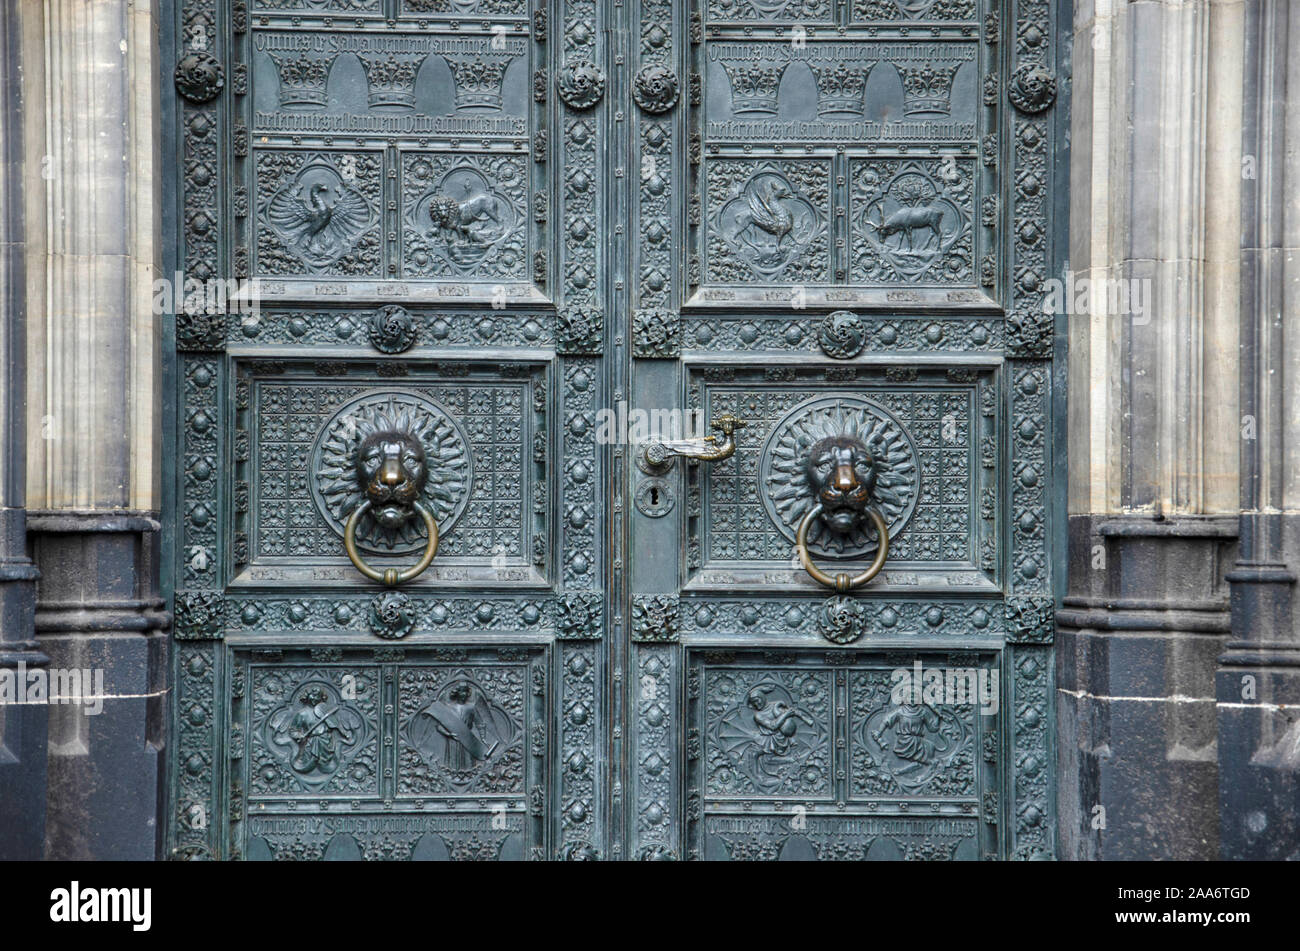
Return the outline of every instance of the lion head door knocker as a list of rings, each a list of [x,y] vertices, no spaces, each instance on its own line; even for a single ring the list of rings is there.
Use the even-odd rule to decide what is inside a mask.
[[[364,397],[346,403],[322,430],[314,455],[318,475],[314,495],[333,525],[340,524],[345,551],[356,568],[368,578],[391,587],[412,580],[428,568],[437,553],[440,535],[463,509],[468,496],[471,462],[464,434],[446,411],[420,394],[403,392]],[[363,549],[381,554],[398,554],[423,548],[418,563],[406,568],[371,566],[362,554]]]
[[[888,527],[880,513],[870,504],[878,479],[875,460],[870,448],[856,435],[840,434],[822,438],[811,447],[806,464],[808,484],[815,492],[817,503],[805,513],[796,530],[796,549],[801,563],[810,576],[842,593],[865,584],[878,574],[887,558],[889,543]],[[875,558],[868,568],[854,576],[840,571],[833,578],[815,565],[808,549],[808,531],[818,516],[830,532],[846,536],[869,518],[874,527],[878,543]]]
[[[916,501],[918,464],[915,448],[899,421],[881,405],[860,397],[817,397],[794,406],[776,425],[766,443],[761,464],[761,494],[770,517],[793,543],[800,563],[810,577],[842,594],[866,584],[880,572],[888,556],[891,534],[897,534],[911,514]],[[814,561],[814,556],[864,560],[870,553],[871,563],[855,573],[845,571],[827,572]]]
[[[359,486],[366,497],[352,511],[345,524],[344,545],[349,558],[361,573],[388,586],[394,586],[418,576],[429,566],[436,554],[439,540],[438,525],[432,513],[420,500],[428,479],[427,459],[422,445],[412,434],[394,426],[371,432],[362,441],[357,454],[356,471]],[[376,523],[385,529],[398,530],[417,514],[423,521],[428,535],[424,554],[414,566],[401,570],[391,567],[380,571],[367,564],[356,546],[356,531],[361,519],[369,511]]]

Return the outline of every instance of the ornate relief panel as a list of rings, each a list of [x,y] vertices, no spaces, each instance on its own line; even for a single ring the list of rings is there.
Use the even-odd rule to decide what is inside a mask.
[[[545,859],[594,857],[614,852],[607,781],[597,752],[608,742],[608,570],[604,537],[608,457],[595,441],[595,411],[609,400],[604,317],[613,285],[603,266],[608,135],[604,103],[605,11],[587,0],[176,0],[162,46],[177,65],[168,96],[178,125],[168,272],[221,289],[186,298],[166,324],[176,391],[166,556],[176,615],[168,853],[181,858]]]
[[[845,654],[712,649],[690,653],[688,672],[692,742],[688,748],[689,847],[692,857],[729,860],[801,860],[978,859],[998,856],[999,719],[997,702],[982,705],[975,689],[950,704],[904,694],[901,704],[893,694],[913,663],[946,669],[995,670],[1001,662],[995,653],[954,654],[857,651]]]
[[[456,585],[477,580],[499,586],[546,585],[551,569],[550,504],[556,487],[546,468],[549,433],[534,396],[547,393],[549,369],[545,364],[397,363],[240,360],[235,365],[234,537],[242,543],[232,554],[233,584],[312,582],[362,584],[343,550],[344,522],[364,497],[354,468],[359,448],[374,433],[392,429],[410,433],[419,442],[432,480],[423,493],[439,525],[439,556],[417,584]],[[427,532],[413,519],[389,529],[368,513],[355,531],[359,548],[377,559],[407,560],[425,547]],[[401,378],[377,376],[376,369],[403,368]]]
[[[628,777],[636,796],[633,850],[645,858],[1040,858],[1052,856],[1050,717],[1053,529],[1053,315],[1041,313],[1044,280],[1059,266],[1061,225],[1053,222],[1054,140],[1064,127],[1056,102],[1054,12],[1044,0],[855,0],[842,4],[776,0],[697,0],[677,6],[642,0],[640,70],[673,73],[680,96],[667,113],[641,110],[635,224],[631,406],[679,406],[696,439],[652,438],[631,474],[633,660],[640,679],[627,693],[637,720]],[[895,703],[889,675],[920,658],[927,666],[986,665],[1001,671],[1000,712],[988,718],[959,703]],[[663,701],[668,686],[687,692],[684,711]]]
[[[423,650],[411,649],[236,650],[232,655],[232,739],[244,748],[232,750],[232,796],[242,808],[231,816],[231,851],[251,859],[357,858],[372,859],[521,859],[544,849],[547,791],[544,779],[550,685],[549,663],[546,648]]]
[[[337,18],[334,10],[313,1],[274,7],[279,16],[258,16],[231,49],[242,92],[234,134],[251,138],[252,148],[236,139],[234,171],[250,205],[234,209],[245,230],[235,253],[248,256],[248,277],[271,280],[264,294],[313,294],[321,277],[346,281],[334,292],[346,297],[385,293],[372,281],[401,280],[403,297],[536,303],[548,300],[551,285],[548,218],[554,191],[533,160],[534,144],[545,135],[550,116],[533,94],[534,76],[546,74],[545,45],[533,35],[526,5],[518,2],[454,3],[357,4],[354,12],[388,13],[387,22]]]
[[[958,371],[918,367],[855,368],[852,377],[825,368],[702,366],[687,366],[687,405],[709,419],[727,411],[747,420],[733,457],[708,467],[693,467],[686,477],[687,517],[685,590],[758,589],[819,590],[801,570],[794,556],[795,529],[817,497],[806,466],[808,448],[820,439],[842,433],[857,435],[875,452],[877,475],[875,498],[891,535],[889,563],[874,588],[912,591],[961,588],[989,593],[998,583],[1002,554],[998,526],[1001,504],[995,470],[999,418],[997,369],[974,366]],[[809,529],[809,549],[853,567],[875,554],[875,535],[864,526],[846,534],[831,532],[820,518]]]
[[[1054,20],[1042,0],[178,0],[163,57],[174,65],[175,184],[165,216],[176,237],[164,269],[201,281],[240,281],[236,298],[184,303],[166,322],[175,397],[168,474],[166,576],[175,607],[168,850],[183,858],[546,859],[938,859],[1051,857],[1053,390],[1053,318],[1042,313],[1043,283],[1058,265]],[[999,671],[996,713],[950,698],[895,699],[894,674],[918,661],[928,667]],[[661,441],[654,459],[635,433],[607,431],[619,408],[678,412],[706,428]]]
[[[873,2],[844,6],[818,2],[738,2],[702,0],[690,5],[698,36],[689,61],[701,94],[691,103],[689,172],[692,234],[686,300],[691,305],[724,307],[912,304],[994,306],[1001,301],[996,234],[999,223],[996,173],[979,160],[980,143],[996,128],[999,100],[987,82],[996,79],[996,46],[981,41],[981,2]]]

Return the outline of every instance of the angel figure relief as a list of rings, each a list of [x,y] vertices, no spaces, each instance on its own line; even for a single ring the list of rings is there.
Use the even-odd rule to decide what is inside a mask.
[[[332,688],[321,682],[314,682],[306,685],[296,693],[296,699],[272,713],[267,722],[269,746],[287,763],[301,781],[310,786],[322,785],[342,768],[350,755],[361,743],[366,733],[363,719],[357,711],[339,699]]]

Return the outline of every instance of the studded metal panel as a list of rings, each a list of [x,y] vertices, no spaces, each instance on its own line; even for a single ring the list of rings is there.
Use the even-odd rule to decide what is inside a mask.
[[[1055,8],[1038,0],[171,0],[163,41],[174,188],[164,189],[168,272],[190,282],[166,318],[170,399],[164,575],[175,609],[166,846],[172,858],[343,859],[1029,858],[1053,855],[1051,776],[1053,324],[1041,310],[1044,281],[1058,264],[1054,143],[1064,117],[1056,99]],[[794,528],[811,503],[800,454],[812,439],[848,428],[879,447],[890,556],[880,577],[848,597],[818,587],[793,559]],[[394,590],[364,580],[343,552],[344,523],[362,496],[350,464],[365,437],[398,421],[429,459],[428,503],[440,528],[439,552],[427,572]],[[744,418],[734,457],[648,473],[636,466],[637,410]],[[896,702],[892,675],[916,663],[1000,672],[996,712],[948,701]],[[422,524],[387,525],[369,516],[357,527],[358,550],[378,566],[410,565],[427,542]],[[809,550],[834,570],[856,570],[874,557],[876,536],[813,534]]]

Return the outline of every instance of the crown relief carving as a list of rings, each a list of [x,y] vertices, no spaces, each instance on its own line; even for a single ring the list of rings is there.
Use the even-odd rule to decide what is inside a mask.
[[[329,75],[337,55],[320,56],[274,53],[269,55],[276,67],[280,81],[280,102],[282,106],[324,107],[327,103],[327,88]]]
[[[735,114],[777,114],[778,92],[782,78],[789,63],[779,63],[722,61],[722,66],[730,81],[732,93],[732,109]]]
[[[415,80],[420,68],[427,57],[427,53],[407,54],[390,53],[386,55],[358,54],[369,84],[368,102],[371,107],[382,106],[397,106],[413,108],[415,104]]]
[[[903,88],[903,113],[907,115],[950,112],[952,87],[960,64],[948,66],[937,66],[927,63],[920,66],[905,66],[894,64]]]
[[[502,88],[506,74],[516,55],[512,52],[500,53],[484,52],[470,55],[447,55],[443,57],[451,71],[455,85],[454,104],[457,110],[475,108],[501,109],[503,104]]]
[[[818,103],[817,112],[819,117],[842,115],[853,115],[861,118],[865,113],[865,92],[870,73],[877,63],[846,62],[840,61],[830,64],[809,62],[809,67],[817,84]]]
[[[818,118],[862,118],[866,113],[866,92],[871,73],[878,64],[874,61],[832,60],[804,59],[816,86]],[[731,87],[732,110],[735,115],[774,115],[778,114],[780,88],[791,64],[802,58],[793,56],[784,61],[719,59]],[[904,115],[919,115],[951,112],[952,91],[961,63],[946,65],[926,62],[914,65],[892,63],[902,86]]]

